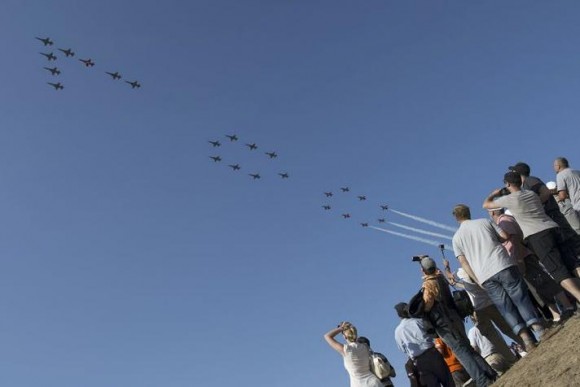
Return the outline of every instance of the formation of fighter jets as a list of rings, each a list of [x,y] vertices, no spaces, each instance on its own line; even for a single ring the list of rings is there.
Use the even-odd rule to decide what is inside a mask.
[[[75,52],[70,48],[57,48],[57,50],[63,53],[65,58],[71,58],[75,56]],[[47,60],[49,62],[57,61],[58,57],[52,52],[40,52]],[[35,37],[38,40],[46,47],[53,46],[55,42],[49,38]],[[81,58],[79,60],[86,68],[91,68],[95,66],[95,62],[90,58],[85,59]],[[53,67],[45,67],[43,68],[50,72],[52,76],[57,76],[61,75],[61,70],[57,66]],[[105,71],[105,74],[111,75],[112,80],[120,80],[122,77],[118,71],[113,72]],[[134,80],[136,81],[125,81],[133,90],[141,87],[140,81]],[[60,82],[55,83],[51,82],[46,82],[56,90],[60,90],[64,89],[64,85]]]
[[[339,188],[340,192],[343,193],[340,195],[342,198],[342,194],[346,194],[350,193],[350,187],[344,186]],[[329,199],[334,197],[334,193],[331,191],[324,191],[323,194],[325,198]],[[324,211],[330,211],[333,207],[330,203],[325,203],[321,206]],[[353,216],[351,212],[344,212],[339,215],[344,219],[349,219]],[[367,201],[367,195],[357,195],[358,202]],[[389,208],[389,206],[385,204],[380,204],[379,207],[381,211],[387,211]],[[359,224],[364,228],[369,227],[369,221],[363,221]],[[380,217],[376,219],[379,223],[386,223],[386,219],[384,217]],[[343,196],[348,198],[348,195]]]
[[[207,141],[211,148],[219,148],[223,146],[222,142],[218,139],[213,139]],[[228,140],[227,143],[234,143],[238,141],[239,137],[235,134],[227,134],[223,136]],[[243,144],[249,151],[253,152],[258,149],[258,145],[252,142]],[[252,173],[248,173],[248,176],[253,180],[258,180],[263,178],[261,173],[252,171]],[[272,160],[278,158],[278,153],[274,151],[264,152],[268,159]],[[232,171],[240,171],[242,168],[239,162],[232,164],[228,164],[228,167],[232,169]],[[277,176],[281,179],[290,179],[290,174],[285,171],[277,172]],[[215,163],[220,163],[222,160],[222,155],[210,155],[209,158]]]

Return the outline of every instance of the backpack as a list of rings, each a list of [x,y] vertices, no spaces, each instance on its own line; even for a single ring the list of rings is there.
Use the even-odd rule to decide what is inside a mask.
[[[425,304],[423,296],[423,287],[408,301],[408,311],[410,316],[414,318],[421,318],[425,317]]]
[[[470,315],[474,313],[474,308],[472,303],[466,291],[464,290],[455,290],[452,294],[454,303],[455,303],[456,310],[461,318],[463,319]]]
[[[394,369],[383,354],[372,352],[370,358],[370,365],[371,371],[378,379],[382,381],[390,377],[394,377],[396,374]]]

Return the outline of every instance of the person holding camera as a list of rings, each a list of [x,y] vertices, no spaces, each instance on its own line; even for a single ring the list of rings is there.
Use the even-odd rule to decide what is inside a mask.
[[[478,387],[485,387],[492,383],[498,375],[471,346],[467,337],[463,321],[458,313],[447,281],[438,269],[434,260],[427,256],[422,256],[420,261],[421,269],[424,275],[422,288],[423,292],[424,310],[427,320],[431,323],[437,334],[451,349]]]
[[[522,180],[520,174],[512,171],[504,175],[505,188],[493,190],[483,202],[483,208],[490,209],[501,207],[509,210],[521,228],[525,243],[535,253],[546,270],[556,282],[571,294],[580,303],[580,279],[574,277],[580,275],[580,262],[572,250],[558,244],[559,232],[558,224],[551,219],[545,212],[540,199],[534,192],[522,189]]]
[[[348,322],[343,322],[335,328],[326,333],[324,337],[329,346],[338,352],[343,358],[344,366],[348,373],[350,378],[350,387],[383,387],[381,381],[370,371],[370,349],[366,344],[357,342],[357,330],[355,326]],[[341,332],[346,341],[345,345],[339,342],[334,338]]]

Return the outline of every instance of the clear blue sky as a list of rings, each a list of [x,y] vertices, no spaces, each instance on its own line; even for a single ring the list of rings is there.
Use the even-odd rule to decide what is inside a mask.
[[[473,207],[474,217],[487,216],[480,208],[485,195],[498,186],[508,165],[524,159],[544,181],[554,179],[551,163],[556,156],[565,156],[578,168],[578,124],[580,120],[580,3],[571,1],[448,1],[324,0],[91,1],[4,1],[0,6],[1,77],[0,100],[0,259],[0,385],[15,387],[41,387],[348,386],[348,378],[339,356],[324,343],[322,335],[342,320],[351,320],[398,369],[397,386],[408,385],[402,366],[405,357],[394,347],[395,303],[407,299],[420,286],[418,267],[409,258],[419,252],[439,256],[434,246],[358,226],[362,220],[375,225],[382,205],[452,226],[451,207],[460,201]],[[57,47],[74,49],[74,60],[55,51],[65,89],[57,92],[45,83],[53,80],[40,53],[46,50],[34,36],[51,36]],[[386,220],[435,232],[450,233],[387,211]],[[118,71],[128,80],[140,80],[141,90],[111,79],[103,71]],[[83,68],[78,57],[94,59],[94,68]],[[256,142],[260,148],[253,153],[243,147],[244,142]],[[220,138],[223,147],[213,149],[206,141]],[[268,161],[265,150],[276,150],[280,157]],[[253,182],[246,173],[261,172],[263,179]],[[238,134],[239,143],[228,143],[225,134]],[[243,169],[237,174],[226,165],[239,162]],[[283,181],[275,173],[288,170],[292,178]],[[214,164],[207,156],[220,154],[224,161]],[[350,194],[338,194],[341,185],[350,185]],[[344,210],[354,214],[350,221],[339,218]],[[328,190],[336,192],[332,200],[322,196]],[[357,194],[366,194],[367,202],[357,202]],[[321,209],[326,202],[334,207],[328,213]],[[413,233],[387,224],[397,232]]]

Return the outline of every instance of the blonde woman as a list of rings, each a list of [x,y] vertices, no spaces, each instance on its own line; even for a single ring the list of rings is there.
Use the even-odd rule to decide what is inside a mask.
[[[324,335],[326,342],[335,350],[343,356],[344,366],[350,377],[350,387],[383,387],[382,382],[370,371],[370,349],[365,343],[357,343],[357,331],[355,326],[348,322],[343,322],[336,327]],[[334,338],[341,332],[346,341],[345,345],[341,343]]]

